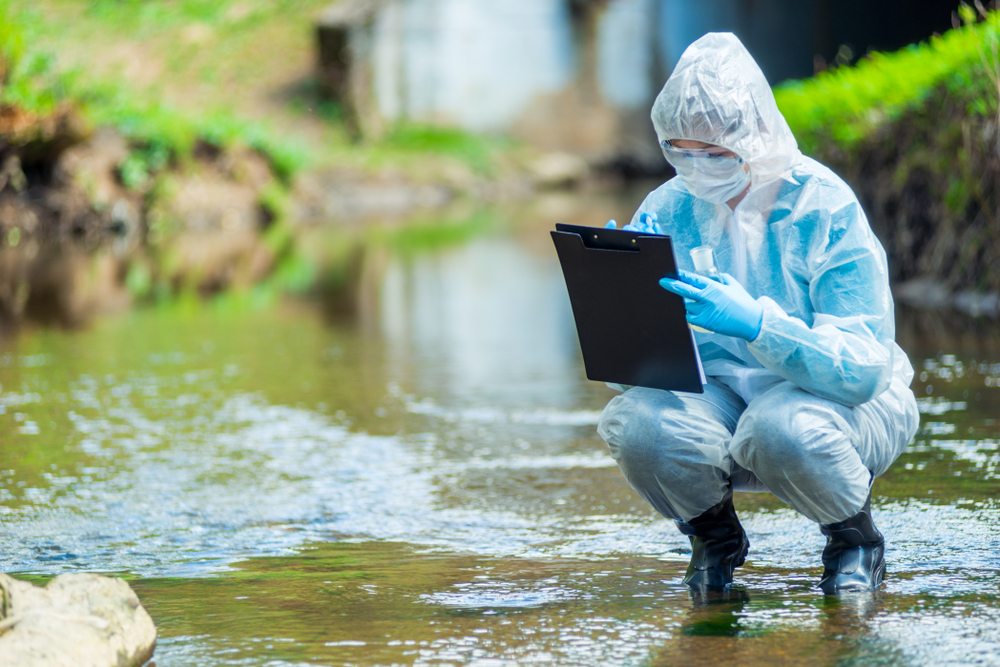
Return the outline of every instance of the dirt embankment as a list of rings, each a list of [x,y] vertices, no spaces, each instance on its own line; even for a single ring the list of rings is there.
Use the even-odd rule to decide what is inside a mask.
[[[974,314],[1000,315],[1000,183],[1000,133],[996,117],[970,112],[971,101],[950,93],[944,86],[930,95],[923,106],[883,125],[880,130],[847,153],[830,144],[816,156],[843,176],[856,191],[870,219],[872,228],[885,245],[898,297],[922,307],[952,306]]]
[[[71,326],[79,325],[97,312],[125,309],[133,299],[190,289],[205,293],[256,282],[270,271],[280,249],[267,242],[266,233],[274,218],[262,203],[264,193],[276,183],[268,161],[250,149],[220,150],[204,143],[182,164],[175,160],[158,176],[126,188],[122,173],[133,151],[143,149],[111,129],[92,129],[68,106],[42,117],[8,105],[0,107],[0,330],[11,328],[26,320]]]

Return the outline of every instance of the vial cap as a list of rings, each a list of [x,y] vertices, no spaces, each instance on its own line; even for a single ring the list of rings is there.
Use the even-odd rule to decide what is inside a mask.
[[[691,250],[690,253],[696,272],[704,274],[715,270],[714,252],[711,246],[700,246]]]

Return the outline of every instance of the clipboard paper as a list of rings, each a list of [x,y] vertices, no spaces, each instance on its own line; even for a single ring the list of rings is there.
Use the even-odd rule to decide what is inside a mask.
[[[667,275],[676,276],[676,266],[670,237],[629,231],[558,224],[551,234],[560,260],[569,295],[588,379],[619,384],[698,393],[703,393],[704,374],[692,331],[686,321],[683,298],[659,287],[658,280]]]

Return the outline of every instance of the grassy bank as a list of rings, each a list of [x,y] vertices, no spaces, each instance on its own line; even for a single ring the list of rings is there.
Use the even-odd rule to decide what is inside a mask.
[[[854,187],[887,251],[894,282],[929,281],[954,292],[1000,292],[1000,131],[998,125],[1000,70],[1000,14],[975,11],[967,7],[962,10],[963,27],[894,53],[871,55],[852,67],[843,67],[776,89],[776,99],[804,151],[830,165]]]
[[[17,108],[23,112],[44,116],[66,107],[73,107],[91,127],[112,126],[130,140],[136,150],[121,170],[126,185],[137,187],[150,175],[174,162],[182,163],[190,159],[199,141],[223,149],[239,144],[255,149],[268,158],[276,174],[286,183],[311,159],[303,141],[280,135],[265,123],[253,121],[220,107],[200,112],[179,109],[156,95],[134,90],[126,82],[113,76],[101,77],[83,63],[69,67],[56,49],[58,27],[39,11],[43,3],[25,3],[14,0],[0,0],[0,56],[4,69],[0,103]],[[99,16],[104,6],[114,6],[121,15],[136,14],[135,7],[157,7],[160,3],[98,2],[92,6]],[[90,3],[60,3],[84,8]],[[99,43],[108,44],[106,35]],[[129,30],[127,22],[121,28]]]
[[[778,106],[789,123],[804,152],[813,154],[825,151],[831,144],[848,151],[888,124],[900,119],[905,113],[915,111],[942,94],[964,100],[967,113],[982,116],[996,115],[998,106],[1000,16],[997,12],[980,14],[966,6],[962,11],[963,27],[892,53],[872,53],[853,67],[840,67],[824,72],[810,79],[788,83],[774,90]]]
[[[48,79],[46,95],[71,98],[81,103],[94,123],[114,126],[151,147],[149,166],[156,166],[156,151],[165,147],[178,156],[188,153],[199,139],[216,144],[244,143],[265,152],[285,179],[304,167],[334,167],[370,171],[393,168],[418,181],[439,179],[441,173],[460,168],[473,177],[492,177],[512,145],[502,140],[458,131],[416,126],[396,126],[378,142],[356,142],[336,104],[320,97],[314,77],[315,45],[314,16],[332,0],[179,0],[175,2],[146,2],[142,0],[3,0],[0,9],[20,34],[25,53],[23,71]]]
[[[357,183],[385,171],[391,182],[447,183],[459,192],[510,174],[512,143],[455,130],[402,124],[392,127],[377,143],[354,140],[335,105],[320,98],[313,82],[313,17],[330,0],[178,0],[170,3],[133,0],[0,0],[0,204],[23,212],[0,220],[0,320],[38,319],[73,324],[85,321],[89,312],[117,308],[126,301],[192,302],[207,294],[231,293],[255,301],[288,292],[337,291],[348,275],[360,239],[351,231],[322,252],[306,252],[301,232],[290,225],[297,176],[308,170],[316,193],[316,172]],[[419,231],[378,234],[378,243],[418,243]],[[54,193],[50,200],[25,204],[27,191]],[[70,209],[55,201],[69,197],[75,203]],[[455,225],[442,223],[440,232],[447,236]]]

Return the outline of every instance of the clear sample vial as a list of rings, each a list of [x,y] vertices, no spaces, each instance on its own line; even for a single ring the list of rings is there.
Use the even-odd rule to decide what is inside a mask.
[[[717,281],[722,282],[721,276],[715,264],[713,247],[707,245],[703,245],[692,249],[690,253],[696,272]]]

